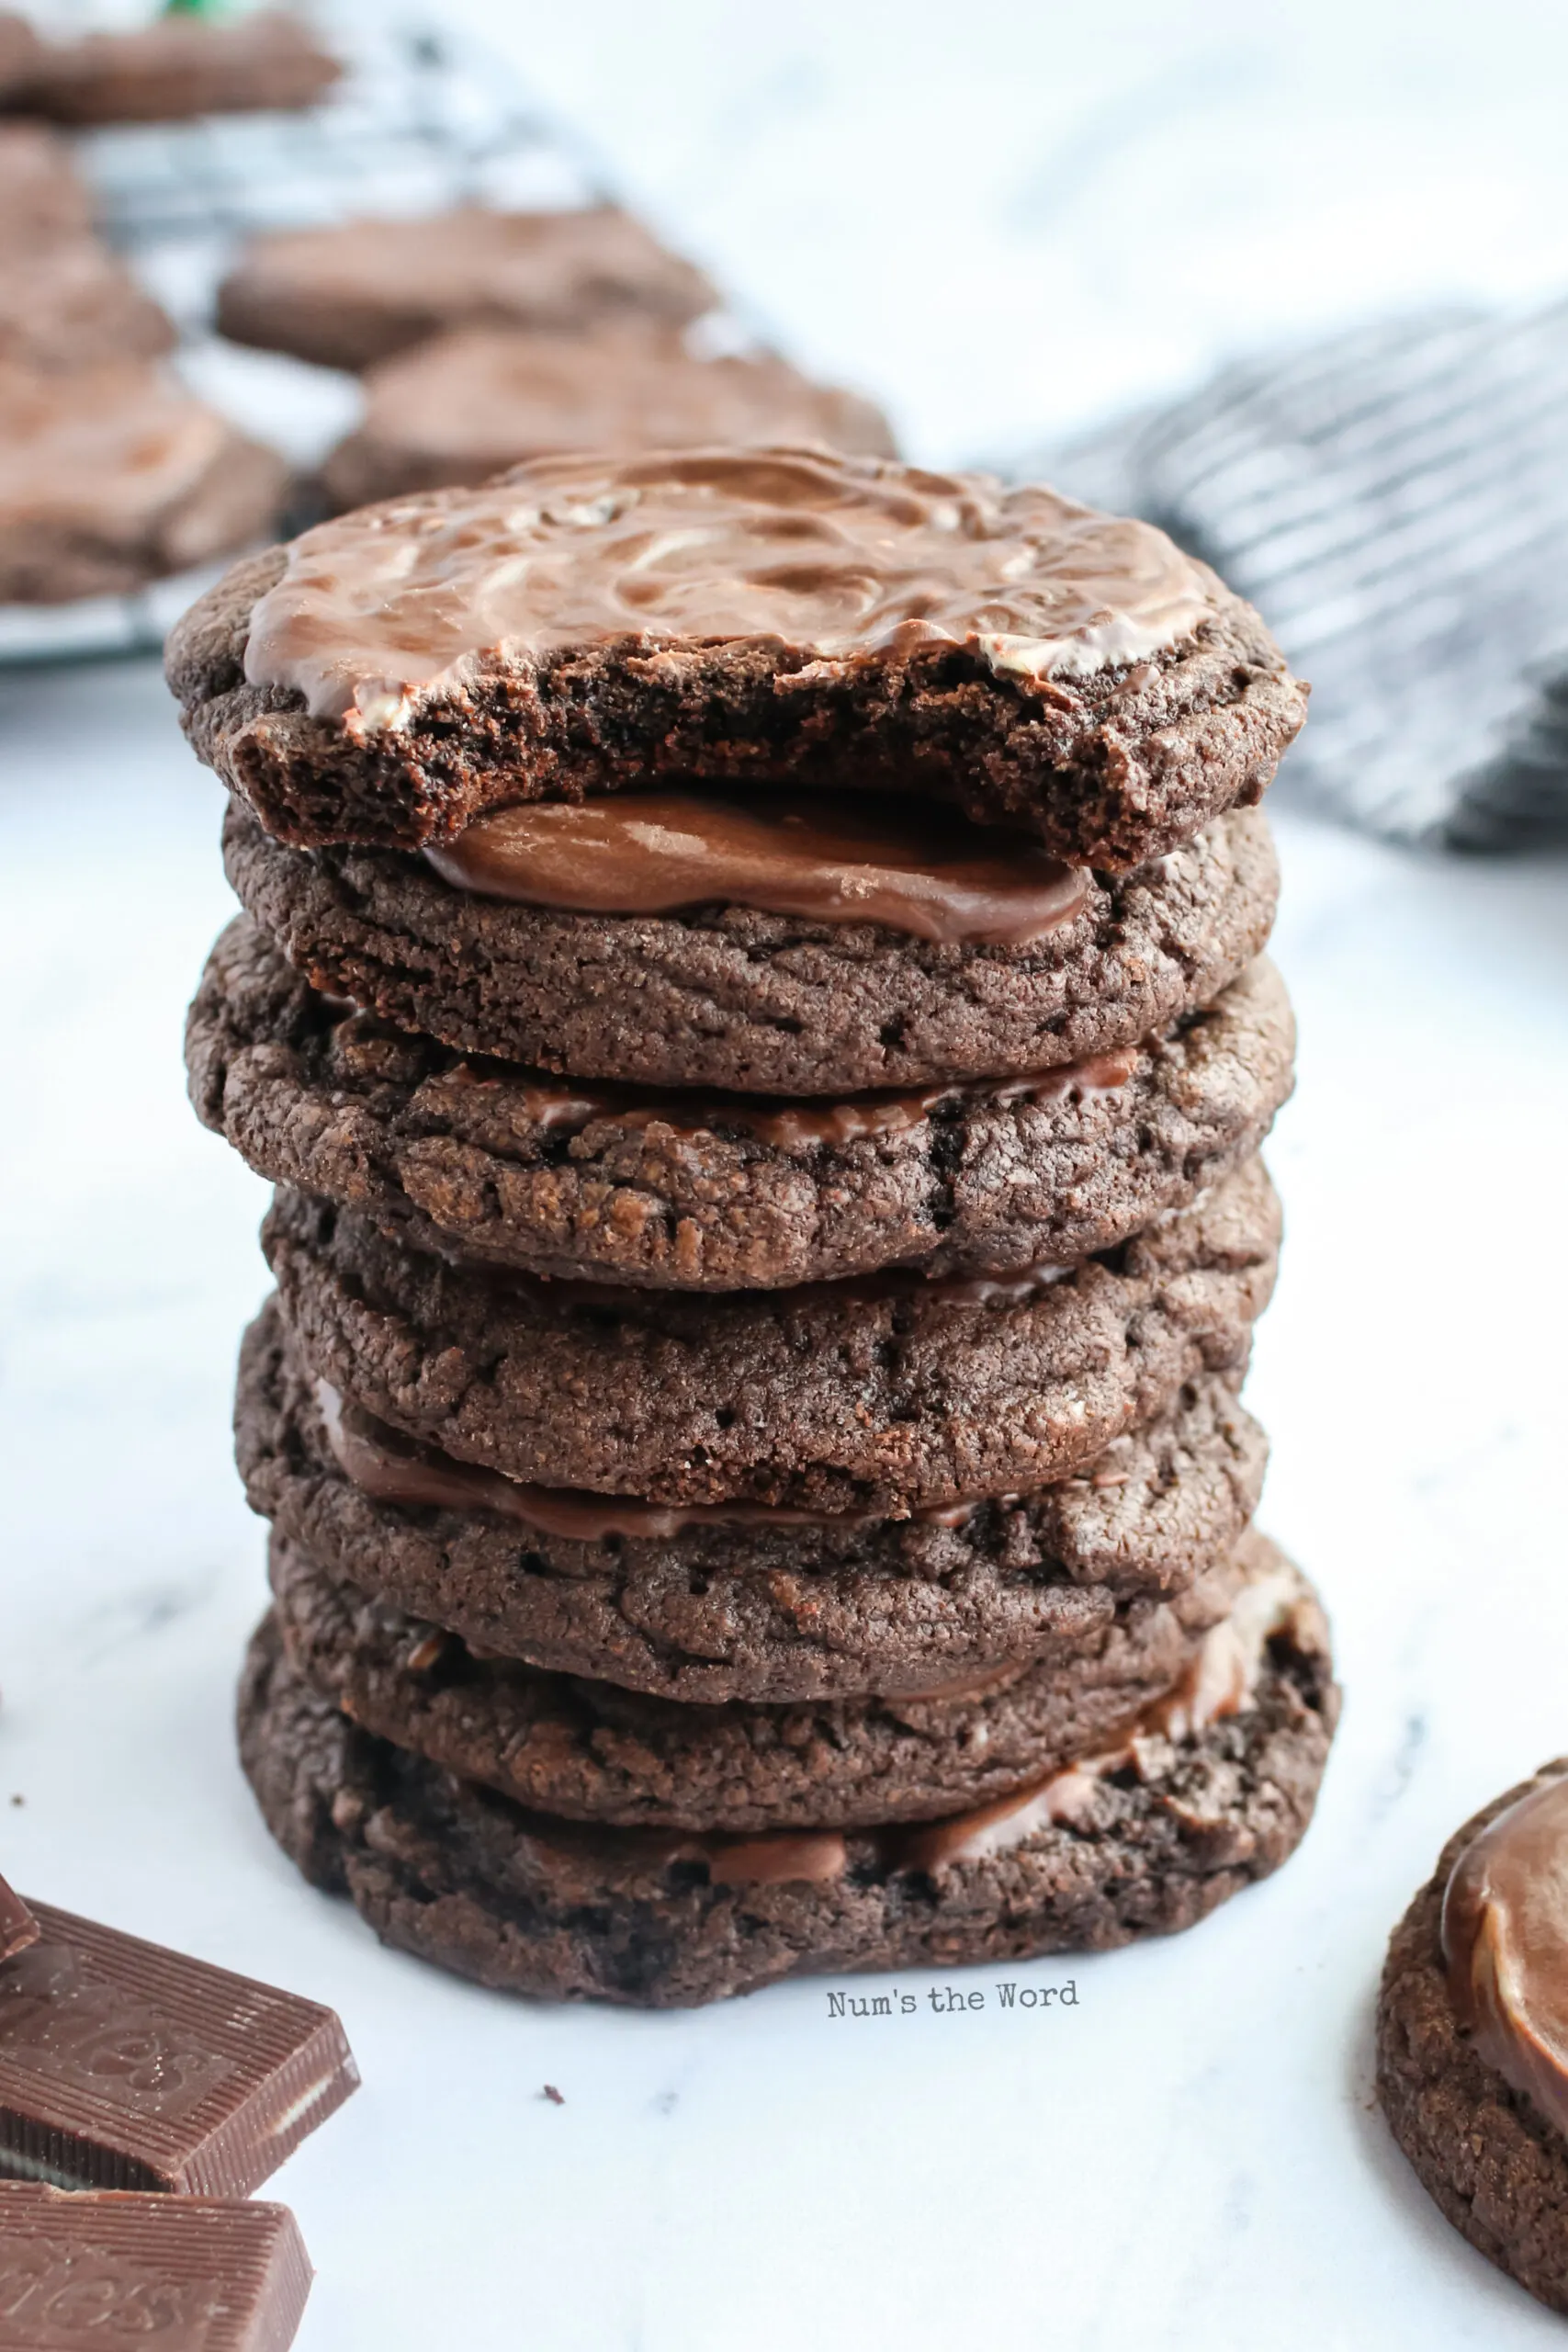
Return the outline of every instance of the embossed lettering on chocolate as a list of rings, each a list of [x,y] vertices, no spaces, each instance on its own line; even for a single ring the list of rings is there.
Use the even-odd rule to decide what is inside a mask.
[[[336,2014],[322,2006],[35,1901],[40,1938],[0,1967],[0,2172],[64,2187],[246,2197],[357,2087],[359,2075]]]
[[[1304,716],[1304,695],[1258,616],[1155,528],[1087,510],[1048,490],[799,447],[539,459],[483,486],[425,492],[338,518],[237,567],[188,613],[170,641],[167,671],[193,742],[278,838],[306,845],[349,842],[410,848],[450,839],[484,808],[672,777],[907,790],[954,801],[977,821],[1025,829],[1068,863],[1125,871],[1164,853],[1228,807],[1257,800]]]
[[[72,2352],[72,2347],[152,2344],[161,2352],[285,2352],[294,2339],[311,2285],[311,2268],[292,2214],[283,2205],[141,2194],[63,2192],[44,2185],[0,2184],[0,2345],[7,2352]]]

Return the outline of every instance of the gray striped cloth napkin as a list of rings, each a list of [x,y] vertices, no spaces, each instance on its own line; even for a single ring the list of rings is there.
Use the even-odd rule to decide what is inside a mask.
[[[1353,821],[1386,835],[1493,849],[1568,841],[1568,304],[1518,317],[1449,309],[1361,327],[1310,347],[1230,366],[1197,393],[1031,459],[1050,481],[1092,503],[1146,515],[1209,561],[1263,612],[1313,691],[1310,723],[1280,781]]]

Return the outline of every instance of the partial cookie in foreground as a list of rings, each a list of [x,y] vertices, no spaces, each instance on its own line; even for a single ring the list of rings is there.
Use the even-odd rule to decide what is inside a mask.
[[[1068,1658],[1013,1662],[920,1692],[776,1702],[682,1703],[470,1650],[459,1638],[331,1575],[289,1539],[275,1532],[269,1553],[275,1611],[289,1660],[311,1685],[331,1695],[356,1725],[536,1810],[578,1821],[740,1832],[833,1824],[840,1827],[937,1817],[1010,1795],[1074,1758],[1114,1741],[1190,1668],[1205,1636],[1229,1613],[1258,1557],[1256,1537],[1169,1598],[1131,1601]]]
[[[0,367],[0,603],[53,604],[131,590],[226,552],[268,530],[284,493],[288,469],[277,454],[250,440],[159,369],[130,365],[51,378]]]
[[[1022,942],[913,936],[907,904],[876,922],[824,899],[816,917],[740,903],[716,860],[691,885],[696,903],[660,912],[582,911],[571,905],[523,904],[450,881],[424,857],[386,850],[332,848],[310,854],[277,844],[236,801],[224,822],[225,870],[244,907],[316,987],[450,1046],[585,1079],[769,1095],[831,1097],[973,1079],[1030,1079],[1134,1046],[1219,996],[1261,952],[1275,913],[1279,866],[1262,814],[1235,810],[1156,864],[1118,878],[1054,865],[1039,883],[1040,933]],[[923,871],[932,891],[947,885],[954,862],[980,848],[1028,900],[1029,842],[991,840],[942,816],[922,829],[942,834]],[[588,820],[634,834],[649,823],[670,839],[672,796],[624,795],[575,808],[523,811],[530,819]],[[695,796],[682,800],[674,837],[684,842],[724,814]],[[874,809],[890,858],[903,843],[896,808],[852,798],[851,817]],[[567,868],[562,895],[586,888],[586,854]],[[647,871],[634,839],[627,863],[634,878]],[[459,856],[492,819],[474,827],[450,854]]]
[[[616,206],[507,213],[473,206],[418,218],[363,219],[260,236],[247,246],[218,292],[218,326],[229,339],[355,371],[457,327],[504,326],[578,333],[628,316],[682,327],[714,307],[718,296],[700,269],[663,247],[642,222]]]
[[[189,611],[170,640],[166,669],[192,742],[277,838],[309,845],[355,841],[407,848],[450,840],[484,810],[524,798],[569,798],[669,778],[896,790],[953,802],[977,823],[1019,828],[1070,863],[1122,872],[1166,853],[1226,809],[1257,801],[1304,717],[1305,698],[1259,616],[1150,525],[1097,514],[1042,487],[1006,488],[988,476],[942,476],[883,460],[780,448],[544,459],[482,488],[437,491],[319,526],[281,552],[238,568]]]
[[[78,126],[172,120],[208,113],[304,108],[341,78],[342,67],[321,47],[300,17],[265,8],[226,24],[191,14],[165,14],[152,24],[40,45],[19,76],[13,102],[62,123]]]
[[[659,2007],[697,2003],[805,1973],[1021,1960],[1047,1952],[1103,1949],[1189,1926],[1288,1858],[1309,1824],[1337,1711],[1325,1623],[1309,1588],[1274,1554],[1179,1689],[1151,1709],[1136,1736],[991,1805],[948,1820],[845,1832],[825,1828],[744,1838],[576,1826],[531,1812],[359,1730],[286,1664],[270,1621],[254,1643],[239,1701],[242,1758],[272,1834],[316,1884],[348,1894],[382,1939],[484,1984],[550,1997],[594,1997]]]
[[[366,1210],[420,1247],[541,1272],[705,1290],[792,1284],[917,1262],[932,1273],[999,1272],[1089,1255],[1179,1206],[1258,1148],[1292,1081],[1294,1025],[1281,981],[1265,959],[1161,1035],[1029,1082],[954,1086],[794,1104],[601,1089],[458,1053],[317,995],[252,921],[242,916],[218,940],[186,1023],[186,1065],[197,1112],[268,1180]]]
[[[1442,2212],[1479,2251],[1551,2308],[1568,2314],[1568,1758],[1559,1758],[1483,1809],[1451,1839],[1391,1940],[1378,2006],[1377,2092],[1395,2138]]]
[[[514,1483],[408,1439],[332,1394],[302,1364],[274,1299],[243,1340],[235,1412],[236,1455],[251,1505],[336,1577],[455,1632],[476,1648],[676,1700],[781,1702],[928,1690],[1022,1661],[1062,1667],[1104,1636],[1125,1607],[1178,1593],[1235,1548],[1258,1505],[1268,1452],[1262,1431],[1235,1400],[1233,1375],[1207,1374],[1069,1478],[1028,1494],[891,1520],[866,1513],[825,1515],[671,1509]]]
[[[435,338],[372,368],[365,377],[366,412],[359,424],[324,460],[319,486],[330,512],[452,484],[474,484],[536,457],[590,447],[630,450],[781,441],[821,442],[833,448],[891,456],[895,446],[886,420],[872,402],[846,390],[813,382],[775,353],[698,357],[671,332],[622,325],[577,335],[476,326]]]
[[[454,1456],[528,1482],[672,1504],[743,1500],[818,1511],[866,1510],[887,1515],[1036,1487],[1076,1472],[1119,1436],[1168,1408],[1185,1384],[1206,1372],[1240,1372],[1275,1277],[1279,1205],[1260,1161],[1253,1159],[1186,1210],[1094,1259],[1012,1279],[931,1281],[895,1272],[795,1290],[698,1295],[564,1283],[419,1256],[356,1214],[280,1192],[262,1231],[291,1332],[310,1372],[377,1418]]]

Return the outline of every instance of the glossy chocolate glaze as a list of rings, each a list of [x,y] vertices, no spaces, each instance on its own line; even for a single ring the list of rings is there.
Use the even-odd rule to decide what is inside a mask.
[[[428,492],[326,522],[291,543],[285,576],[255,605],[243,665],[250,684],[299,692],[313,717],[343,720],[356,736],[400,727],[430,689],[459,683],[489,662],[514,669],[578,645],[749,642],[777,646],[796,675],[820,663],[901,661],[920,649],[962,649],[998,673],[1030,683],[1143,661],[1189,637],[1213,610],[1213,579],[1151,525],[1099,514],[1042,486],[1006,487],[987,475],[942,475],[876,458],[835,458],[817,447],[776,447],[625,457],[581,455],[538,459],[481,487]]]
[[[1557,2131],[1568,2136],[1568,1774],[1547,1781],[1500,1814],[1463,1851],[1450,1874],[1442,1906],[1441,1939],[1452,2005],[1481,2054]]]
[[[422,854],[444,881],[463,891],[544,907],[625,916],[666,914],[699,905],[724,903],[827,923],[873,922],[938,944],[1024,945],[1056,932],[1082,911],[1089,876],[1048,855],[1029,839],[984,831],[942,809],[883,799],[849,802],[825,795],[768,795],[745,804],[714,795],[660,790],[563,802],[518,803],[476,820],[449,842],[426,847]]]

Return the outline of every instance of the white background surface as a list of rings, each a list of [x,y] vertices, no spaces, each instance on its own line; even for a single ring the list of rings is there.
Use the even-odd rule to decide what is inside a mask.
[[[254,1239],[263,1189],[186,1110],[178,1053],[182,1008],[229,902],[217,858],[218,791],[185,752],[157,679],[132,666],[0,680],[0,1865],[24,1887],[333,2001],[348,2023],[367,2087],[280,2175],[321,2272],[301,2346],[698,2352],[793,2346],[1325,2347],[1546,2345],[1561,2328],[1454,2237],[1415,2186],[1369,2105],[1368,2019],[1384,1937],[1453,1826],[1567,1741],[1562,1172],[1568,1144],[1568,870],[1427,864],[1287,819],[1279,953],[1301,1012],[1302,1081],[1271,1154],[1290,1217],[1280,1295],[1261,1330],[1250,1399],[1277,1442],[1265,1516],[1318,1581],[1334,1611],[1348,1705],[1316,1826],[1292,1867],[1178,1942],[1006,1973],[1078,1986],[1076,2010],[1001,2012],[989,1969],[955,1980],[987,1993],[982,2012],[933,2018],[917,1973],[918,2018],[830,2022],[820,1982],[683,2017],[556,2010],[478,1994],[378,1948],[349,1910],[310,1894],[266,1842],[231,1756],[230,1691],[263,1592],[262,1542],[230,1467],[227,1425],[235,1338],[265,1286]],[[807,356],[889,392],[920,455],[964,455],[1166,387],[1265,326],[1341,315],[1410,288],[1568,284],[1568,159],[1556,154],[1568,30],[1549,9],[1424,10],[1415,51],[1403,8],[1133,5],[1105,16],[809,6],[771,11],[601,6],[492,17],[676,234],[699,246]],[[1012,243],[1008,204],[1043,185],[1050,199]]]

